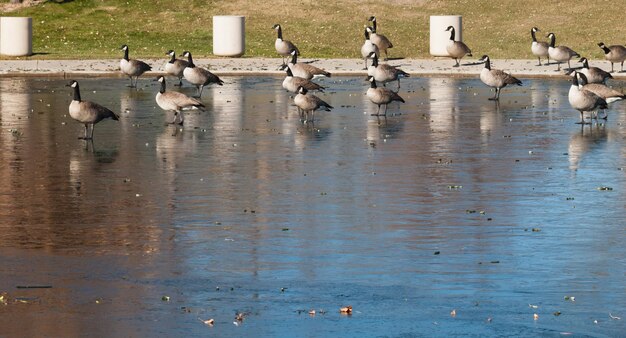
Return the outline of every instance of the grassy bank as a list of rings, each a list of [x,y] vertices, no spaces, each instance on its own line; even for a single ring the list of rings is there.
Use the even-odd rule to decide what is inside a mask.
[[[493,58],[531,58],[529,29],[536,25],[546,34],[551,31],[557,35],[557,44],[564,44],[591,58],[602,58],[603,54],[596,44],[599,40],[609,44],[626,44],[626,13],[609,0],[551,2],[540,0],[445,0],[399,0],[381,1],[359,0],[327,1],[296,1],[196,0],[186,1],[164,0],[78,0],[61,3],[50,1],[3,15],[33,17],[35,58],[116,58],[120,56],[119,45],[128,44],[131,49],[131,57],[162,57],[166,49],[191,50],[196,56],[212,56],[212,15],[246,15],[246,57],[276,57],[273,45],[276,35],[271,28],[276,22],[283,25],[284,37],[296,43],[304,57],[349,58],[359,57],[363,26],[370,15],[377,15],[379,32],[388,36],[394,44],[390,57],[429,58],[429,15],[463,14],[463,38],[477,57],[487,53]]]

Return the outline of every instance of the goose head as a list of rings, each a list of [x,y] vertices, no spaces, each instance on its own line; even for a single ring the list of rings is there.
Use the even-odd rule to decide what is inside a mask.
[[[298,89],[298,93],[303,95],[307,94],[308,90],[302,86],[301,85]]]
[[[368,20],[369,21],[374,22],[372,21],[376,21],[376,20],[375,16],[370,16]]]
[[[292,56],[295,55],[297,55],[297,50],[296,49],[292,49],[290,53]]]
[[[172,57],[176,56],[175,55],[175,51],[173,50],[170,50],[164,54]]]
[[[163,83],[165,80],[164,76],[159,76],[153,80],[161,83]]]
[[[74,80],[71,80],[66,86],[66,87],[70,87],[74,88],[78,87],[78,82]]]
[[[452,26],[448,26],[446,30],[444,31],[454,31],[454,27]]]
[[[485,63],[490,62],[490,59],[488,55],[483,55],[478,61],[478,62],[482,62]]]
[[[535,33],[541,31],[536,27],[534,27],[530,30]]]
[[[373,28],[369,26],[366,26],[365,28],[366,32],[370,34],[373,33]]]
[[[125,51],[128,50],[128,46],[125,44],[121,46],[120,49],[121,50]]]
[[[191,55],[192,54],[188,51],[185,51],[179,56],[184,57],[190,57]]]
[[[554,38],[555,38],[555,34],[551,32],[551,34],[550,32],[547,36],[546,34],[546,37],[551,39]]]
[[[281,28],[280,24],[275,24],[272,28],[272,29],[277,30]]]
[[[572,77],[572,81],[571,79],[572,86],[574,86],[578,87],[579,82],[578,81],[578,72],[574,71],[571,75]]]
[[[371,52],[368,54],[368,58],[372,59],[377,58],[376,52]]]
[[[577,84],[578,82],[579,87],[581,87],[587,84],[588,82],[587,76],[582,73],[576,71],[575,76],[577,80]]]
[[[601,48],[602,48],[606,47],[604,43],[603,42],[599,42],[597,45]]]
[[[586,64],[588,64],[588,59],[585,57],[581,57],[579,61],[577,62],[583,63],[583,67]]]

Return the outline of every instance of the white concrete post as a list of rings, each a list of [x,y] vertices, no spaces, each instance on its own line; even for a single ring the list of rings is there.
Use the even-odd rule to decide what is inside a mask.
[[[32,55],[32,18],[28,17],[0,17],[0,54],[11,56],[25,56]]]
[[[213,54],[219,56],[223,56],[238,57],[243,55],[245,51],[245,16],[213,16]]]
[[[430,54],[434,56],[449,56],[447,51],[446,46],[450,38],[450,32],[445,31],[448,26],[453,26],[455,30],[455,41],[462,41],[462,16],[458,15],[447,15],[445,16],[430,16]]]

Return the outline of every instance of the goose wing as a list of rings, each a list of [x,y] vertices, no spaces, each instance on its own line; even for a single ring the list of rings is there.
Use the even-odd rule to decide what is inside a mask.
[[[510,74],[498,69],[492,69],[491,72],[494,77],[502,79],[503,83],[508,84],[516,84],[521,86],[522,82],[521,81]]]
[[[624,99],[626,96],[622,93],[618,91],[606,86],[602,84],[586,84],[582,89],[589,91],[606,100],[612,99]]]
[[[393,44],[391,42],[385,35],[377,34],[376,34],[379,38],[379,39],[377,42],[378,47],[382,49],[384,49],[393,48]]]
[[[143,73],[144,72],[149,71],[153,68],[151,66],[144,62],[139,60],[133,59],[134,60],[130,60],[130,62],[133,68],[137,69],[141,72]]]
[[[182,93],[173,91],[167,91],[163,93],[162,92],[161,96],[163,100],[166,100],[177,106],[183,108],[188,107],[192,107],[205,108],[204,104],[198,100],[190,97]]]
[[[101,120],[106,118],[110,118],[114,120],[119,120],[119,116],[109,109],[97,103],[89,101],[83,101],[80,103],[81,109],[85,115],[88,115],[90,120],[94,122],[91,123],[96,123]]]
[[[317,90],[324,92],[323,91],[325,88],[316,83],[313,82],[307,79],[299,77],[293,77],[293,83],[296,88],[300,87],[301,86],[310,91]]]
[[[306,72],[315,75],[321,75],[329,77],[331,77],[330,73],[322,69],[316,67],[309,64],[302,63],[298,63],[299,67],[300,67]]]
[[[224,82],[216,75],[204,68],[198,67],[196,67],[201,74],[206,78],[205,84],[214,83],[218,84],[219,85],[223,85]]]

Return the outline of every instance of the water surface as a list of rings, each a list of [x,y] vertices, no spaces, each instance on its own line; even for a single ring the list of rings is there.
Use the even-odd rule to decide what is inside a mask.
[[[205,112],[187,112],[184,128],[164,124],[174,116],[159,109],[153,98],[159,87],[144,78],[138,90],[126,88],[127,79],[79,79],[83,99],[96,101],[121,114],[120,122],[105,120],[96,126],[94,143],[78,140],[84,129],[67,114],[71,93],[66,80],[0,78],[0,288],[8,302],[0,307],[0,336],[301,336],[552,336],[621,336],[626,330],[625,173],[626,105],[616,102],[606,123],[584,127],[574,124],[580,116],[568,106],[566,80],[524,80],[524,87],[505,88],[499,105],[486,99],[493,94],[476,79],[414,78],[403,80],[400,93],[407,103],[390,105],[386,122],[369,115],[377,109],[364,95],[368,85],[362,78],[321,79],[328,92],[320,95],[336,108],[331,112],[318,112],[314,126],[301,123],[290,96],[280,86],[282,78],[229,77],[223,87],[204,90]],[[340,315],[339,307],[353,305],[352,316]],[[235,325],[235,313],[246,313],[244,321]],[[17,286],[48,286],[52,288],[22,289]],[[213,328],[200,321],[215,318]],[[185,86],[182,91],[192,95],[196,89]]]

